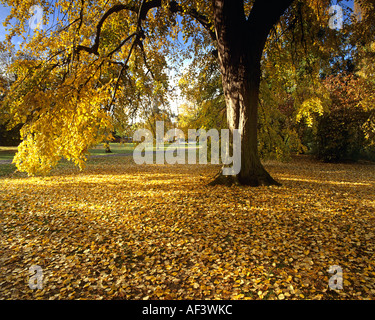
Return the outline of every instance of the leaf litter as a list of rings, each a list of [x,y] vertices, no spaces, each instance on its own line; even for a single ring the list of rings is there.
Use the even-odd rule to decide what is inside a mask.
[[[0,205],[1,246],[0,251],[0,299],[287,299],[375,299],[375,195],[375,166],[370,164],[334,164],[320,163],[301,157],[288,163],[265,161],[266,168],[283,186],[253,188],[238,186],[207,186],[219,167],[212,165],[135,165],[130,157],[113,157],[91,163],[83,173],[69,166],[60,166],[48,177],[27,177],[17,174],[1,178]],[[328,285],[331,275],[327,270],[335,264],[343,269],[343,290],[331,290]],[[43,288],[35,290],[29,288],[29,268],[33,265],[40,265],[43,271]]]

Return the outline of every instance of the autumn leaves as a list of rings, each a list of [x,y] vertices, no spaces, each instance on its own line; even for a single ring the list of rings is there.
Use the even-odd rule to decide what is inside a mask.
[[[267,162],[266,168],[283,183],[282,187],[257,188],[206,186],[218,169],[211,165],[135,165],[130,157],[108,157],[90,161],[86,171],[80,174],[70,165],[61,166],[47,178],[27,178],[18,172],[11,178],[1,178],[0,211],[2,253],[0,267],[0,296],[7,299],[41,298],[46,299],[193,299],[373,299],[375,292],[373,193],[375,180],[373,167],[369,165],[332,165],[304,161],[288,163]],[[43,268],[43,289],[29,289],[29,269],[33,264]],[[336,264],[342,268],[343,290],[331,290],[328,283],[334,274],[327,271]]]

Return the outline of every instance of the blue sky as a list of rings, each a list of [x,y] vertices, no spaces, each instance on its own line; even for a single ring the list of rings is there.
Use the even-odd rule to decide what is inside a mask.
[[[1,20],[0,29],[0,41],[1,41],[5,40],[5,36],[7,32],[3,24],[3,23],[7,17],[10,13],[10,7],[5,6],[1,4],[0,5],[0,22]],[[22,39],[23,38],[15,37],[12,42],[16,45],[19,44]],[[32,34],[32,30],[30,28],[29,30],[30,34]]]
[[[0,41],[1,41],[5,40],[5,36],[7,32],[3,24],[3,23],[7,17],[10,13],[10,8],[8,7],[3,6],[5,5],[0,4],[0,22],[1,20],[0,29]],[[22,39],[23,38],[15,37],[12,42],[16,45],[19,44]]]
[[[2,5],[0,5],[0,21],[3,23],[8,15],[10,11],[9,8],[7,8]],[[1,23],[0,30],[0,41],[3,41],[5,38],[5,29],[3,25]]]

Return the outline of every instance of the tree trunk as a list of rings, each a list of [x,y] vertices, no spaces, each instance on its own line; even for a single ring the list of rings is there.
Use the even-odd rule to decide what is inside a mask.
[[[265,169],[260,160],[258,152],[258,138],[257,134],[258,112],[259,86],[259,79],[261,78],[253,73],[260,73],[260,65],[248,66],[242,59],[234,65],[227,64],[225,68],[225,73],[223,73],[223,86],[227,109],[227,115],[229,130],[238,129],[241,135],[241,170],[237,176],[219,176],[212,184],[222,183],[227,184],[238,183],[244,185],[254,186],[267,185],[279,185]],[[230,61],[232,57],[228,57]]]
[[[264,47],[269,31],[292,1],[288,0],[268,1],[262,0],[263,4],[259,0],[255,3],[247,20],[244,13],[243,1],[235,0],[214,0],[214,6],[215,32],[217,36],[219,61],[222,75],[223,89],[226,101],[229,130],[238,129],[241,135],[241,169],[238,175],[234,176],[219,175],[211,184],[229,184],[236,183],[253,186],[268,185],[280,185],[269,174],[262,165],[259,157],[257,132],[259,92],[261,73],[261,60]]]
[[[110,148],[109,141],[107,141],[104,143],[105,153],[112,153],[111,149]]]

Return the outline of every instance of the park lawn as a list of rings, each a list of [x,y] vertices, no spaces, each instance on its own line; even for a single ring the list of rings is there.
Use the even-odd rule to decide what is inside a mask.
[[[123,143],[125,144],[117,143],[110,143],[110,148],[113,154],[132,154],[135,147],[135,143]],[[93,155],[107,155],[104,148],[103,144],[100,144],[90,149],[89,150],[90,154]]]
[[[126,143],[122,144],[118,143],[110,143],[110,148],[113,154],[132,154],[137,144],[138,143]],[[146,151],[151,151],[166,150],[169,148],[183,148],[187,150],[190,149],[196,149],[196,147],[195,146],[184,143],[176,144],[175,142],[174,144],[166,142],[163,147],[159,146],[158,148],[155,144],[150,148],[146,148]],[[99,145],[89,150],[90,154],[93,155],[107,155],[109,154],[105,152],[104,146],[103,144],[99,144]]]
[[[7,176],[13,174],[16,170],[16,166],[14,164],[8,163],[0,163],[0,177],[5,176]]]
[[[0,176],[4,176],[8,175],[12,173],[16,170],[16,166],[10,163],[2,163],[1,164],[2,160],[5,160],[5,162],[8,162],[12,160],[14,156],[17,151],[17,147],[14,147],[0,146]]]
[[[0,146],[0,160],[12,160],[14,156],[17,151],[17,147],[14,147]]]
[[[374,164],[326,164],[299,157],[288,163],[265,161],[266,168],[283,186],[277,187],[208,186],[219,167],[212,165],[135,165],[131,157],[95,157],[89,160],[86,170],[81,172],[69,163],[61,164],[46,177],[28,177],[22,173],[0,177],[0,222],[2,227],[0,265],[0,299],[297,299],[375,299],[375,294],[375,169]],[[29,267],[37,264],[43,268],[43,288],[36,290],[29,289]],[[334,265],[341,266],[343,273],[343,290],[332,290],[327,286],[332,275],[327,271]]]
[[[115,154],[130,154],[134,151],[135,144],[131,143],[119,144],[121,143],[110,143],[110,147],[112,152]],[[12,160],[14,156],[17,151],[17,147],[8,147],[0,146],[0,160]],[[91,149],[89,151],[91,155],[106,155],[105,150],[102,143]]]
[[[113,155],[117,154],[124,155],[131,155],[135,149],[136,143],[123,143],[125,144],[117,143],[110,143],[110,148]],[[14,155],[17,151],[17,147],[4,147],[0,146],[0,160],[13,160]],[[90,155],[98,156],[109,155],[105,151],[103,144],[100,144],[88,150]],[[165,143],[162,149],[166,150],[171,144],[169,143]],[[193,147],[189,146],[185,146],[185,144],[182,144],[178,147],[188,149]],[[157,150],[156,146],[153,146],[152,150],[155,151],[159,150],[159,147]],[[2,171],[0,167],[0,176]]]

